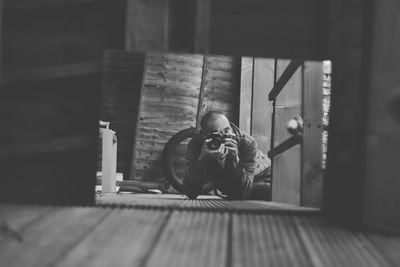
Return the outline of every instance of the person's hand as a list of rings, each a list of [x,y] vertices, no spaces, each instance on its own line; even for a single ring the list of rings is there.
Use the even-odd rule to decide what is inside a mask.
[[[218,149],[214,150],[209,150],[207,144],[212,140],[210,139],[206,139],[203,144],[199,158],[199,160],[202,160],[208,157],[215,159],[216,159],[221,166],[224,167],[225,163],[225,160],[228,154],[228,150],[226,149],[224,144],[221,144],[221,145]]]
[[[224,140],[225,149],[228,151],[228,155],[227,157],[232,161],[233,165],[232,167],[236,167],[239,163],[240,159],[239,160],[238,149],[238,144],[236,140],[230,137],[226,138]]]

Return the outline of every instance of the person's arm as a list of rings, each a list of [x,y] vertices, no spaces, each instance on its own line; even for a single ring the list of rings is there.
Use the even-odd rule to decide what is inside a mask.
[[[230,188],[229,196],[233,199],[244,199],[248,198],[252,191],[253,185],[253,181],[257,163],[257,144],[254,138],[246,138],[242,141],[239,161],[239,164],[237,164],[232,168],[227,170],[228,172],[227,178],[230,181],[225,181],[230,184],[229,188]]]
[[[202,188],[205,183],[206,179],[204,160],[200,160],[199,158],[201,150],[202,144],[201,138],[196,136],[191,140],[187,146],[186,158],[189,163],[189,167],[186,172],[185,176],[183,180],[183,188],[184,192],[189,198],[194,199],[202,193]]]

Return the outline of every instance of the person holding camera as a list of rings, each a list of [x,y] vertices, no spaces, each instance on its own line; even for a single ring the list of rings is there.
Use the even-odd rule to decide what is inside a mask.
[[[230,122],[223,113],[215,111],[210,111],[202,117],[200,124],[201,128],[200,133],[192,138],[188,145],[186,159],[191,163],[183,180],[183,189],[185,193],[189,198],[194,199],[203,192],[204,185],[210,183],[229,199],[235,200],[244,199],[249,199],[270,200],[271,196],[271,186],[270,159],[259,150],[257,148],[257,144],[254,138],[246,133],[242,132],[237,126]]]

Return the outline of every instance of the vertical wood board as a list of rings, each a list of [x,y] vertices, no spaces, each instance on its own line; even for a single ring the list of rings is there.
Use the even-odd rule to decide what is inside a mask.
[[[272,162],[273,166],[272,171],[273,182],[272,189],[272,200],[275,202],[280,202],[297,205],[300,205],[301,177],[301,145],[297,145],[275,157]],[[287,129],[287,122],[294,117],[302,115],[301,105],[302,95],[301,91],[302,79],[302,73],[300,67],[294,74],[277,97],[275,101],[274,146],[275,147],[292,136]],[[277,80],[290,62],[288,60],[277,60]]]
[[[301,188],[301,205],[303,206],[316,207],[321,208],[322,204],[322,184],[323,180],[322,163],[322,118],[323,114],[322,109],[322,89],[323,67],[322,62],[305,62],[303,71],[304,71],[303,103],[302,107],[303,111],[303,116],[304,126],[303,130],[302,161]]]
[[[252,109],[253,87],[253,68],[254,70],[253,61],[254,61],[253,57],[242,57],[241,62],[241,78],[240,97],[239,120],[239,125],[240,129],[249,134],[251,134],[252,116]]]
[[[127,0],[127,7],[126,30],[126,49],[130,51],[139,51],[143,52],[156,50],[163,51],[168,49],[169,39],[169,10],[170,0]]]
[[[144,62],[144,54],[128,52],[117,50],[109,50],[105,52],[103,63],[103,70],[102,97],[100,115],[101,120],[110,122],[110,128],[115,131],[118,139],[117,160],[117,171],[124,174],[125,179],[128,179],[130,173],[132,160],[132,149],[134,137],[135,119],[136,121],[139,104],[139,99],[143,76]]]
[[[271,147],[272,107],[272,103],[268,99],[269,89],[273,87],[274,83],[275,61],[274,59],[258,58],[254,58],[254,69],[253,88],[252,119],[251,134],[256,139],[259,149],[265,154],[267,154]]]

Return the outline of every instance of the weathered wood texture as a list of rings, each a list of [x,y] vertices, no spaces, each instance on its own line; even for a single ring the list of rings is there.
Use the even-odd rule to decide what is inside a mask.
[[[202,53],[208,53],[210,46],[210,27],[211,5],[211,0],[195,0],[196,4],[196,9],[195,32],[195,40],[194,51],[202,51]]]
[[[4,0],[4,7],[5,12],[2,18],[4,22],[4,36],[3,43],[4,55],[3,62],[6,72],[16,70],[65,65],[93,61],[101,61],[104,49],[120,49],[124,48],[125,24],[125,0],[114,0],[78,1],[66,1],[62,4],[58,1],[46,1]],[[13,8],[24,4],[31,5],[31,8]],[[43,5],[35,8],[35,5]]]
[[[240,104],[239,121],[239,125],[240,129],[247,133],[251,134],[252,116],[252,110],[253,88],[253,83],[254,57],[242,57],[241,62],[241,74],[240,97]]]
[[[367,11],[371,8],[367,3],[371,1],[357,0],[339,0],[330,2],[330,53],[332,64],[332,87],[328,145],[327,168],[324,183],[324,208],[328,217],[348,223],[356,223],[360,222],[363,208],[365,164],[366,122],[368,118],[365,107],[367,102],[366,83],[368,74],[363,71],[363,66],[368,66],[365,50],[370,41],[365,34],[372,28],[364,23],[373,20]]]
[[[15,83],[22,82],[33,82],[42,80],[46,80],[78,76],[95,74],[101,72],[101,61],[88,61],[90,62],[85,62],[55,66],[37,68],[18,70],[11,71],[3,73],[3,78],[1,82],[3,84]]]
[[[328,0],[310,0],[301,1],[291,0],[274,1],[252,0],[220,0],[211,2],[210,34],[209,41],[210,45],[209,52],[217,54],[224,54],[288,58],[321,59],[327,57],[327,33],[326,29],[328,24]]]
[[[268,90],[274,85],[275,67],[275,59],[254,58],[254,66],[253,89],[252,117],[251,134],[256,140],[258,147],[263,153],[267,154],[271,147],[272,108],[272,103],[268,99]]]
[[[323,158],[322,153],[322,119],[323,113],[322,109],[323,95],[322,81],[323,77],[323,62],[313,62],[305,61],[303,69],[303,78],[302,107],[302,116],[304,124],[303,131],[302,159],[301,180],[301,205],[320,208],[322,205],[322,187],[323,179],[322,162]]]
[[[299,144],[276,156],[272,160],[272,201],[281,202],[300,205],[301,191],[301,145]],[[273,146],[276,147],[292,136],[287,129],[287,124],[289,120],[302,115],[302,69],[299,68],[285,86],[274,102],[274,129]],[[288,65],[290,61],[286,60],[277,60],[277,77],[278,79]]]
[[[0,101],[0,117],[7,129],[0,132],[0,164],[2,173],[0,192],[0,201],[11,202],[66,204],[91,204],[95,201],[93,193],[95,182],[99,110],[100,90],[100,79],[98,75],[52,80],[33,83],[21,83],[2,86],[3,95]],[[12,190],[18,188],[19,194]]]
[[[103,73],[102,96],[100,118],[101,120],[110,122],[110,128],[115,131],[118,139],[117,158],[117,171],[124,174],[125,179],[129,178],[132,160],[132,150],[141,88],[142,84],[144,67],[144,53],[132,53],[119,50],[110,50],[105,52],[103,64]]]
[[[247,57],[243,57],[241,64],[241,81],[239,127],[245,132],[252,135],[256,139],[258,147],[263,153],[267,154],[271,147],[272,110],[273,112],[272,104],[268,99],[268,91],[274,86],[275,66],[275,59],[271,59]]]
[[[130,51],[141,51],[141,52],[157,50],[163,51],[168,50],[170,39],[170,19],[169,15],[170,9],[170,0],[127,0],[126,27],[126,41],[125,48]]]
[[[400,230],[400,217],[398,204],[400,200],[399,160],[400,156],[400,78],[398,74],[400,66],[399,64],[400,56],[399,44],[400,36],[399,19],[400,5],[399,1],[374,1],[374,25],[371,39],[371,59],[368,71],[369,75],[365,77],[369,84],[369,99],[367,108],[368,120],[366,145],[365,180],[363,219],[367,224],[383,228],[391,228]]]
[[[164,179],[161,171],[160,158],[165,144],[174,133],[189,127],[196,127],[198,119],[210,110],[218,110],[224,112],[233,122],[237,122],[238,118],[237,110],[239,91],[240,64],[238,59],[231,57],[157,53],[146,53],[144,77],[137,123],[132,170],[132,178],[141,180],[160,181]],[[178,151],[178,165],[183,171],[184,165],[184,148]],[[203,91],[200,97],[200,87]]]
[[[276,156],[272,155],[273,157],[272,162],[273,192],[272,196],[274,201],[294,204],[311,207],[321,207],[322,205],[322,132],[322,84],[323,74],[322,70],[323,66],[321,62],[306,61],[300,65],[277,96],[274,105],[274,138],[273,142],[275,148],[281,147],[290,140],[298,144],[288,149],[283,147],[284,151]],[[302,116],[304,125],[301,137],[292,136],[287,129],[287,122],[297,116]],[[288,65],[289,61],[277,60],[277,75],[276,80],[278,81]]]
[[[0,239],[0,266],[179,266],[300,266],[397,266],[400,259],[400,237],[377,232],[348,229],[321,219],[319,213],[310,213],[291,210],[266,209],[255,212],[239,208],[245,204],[252,206],[253,201],[193,200],[180,200],[194,204],[186,210],[176,208],[166,209],[162,207],[147,206],[126,208],[73,208],[0,205],[1,226]],[[195,205],[208,206],[208,210],[196,210]],[[151,197],[146,200],[166,198],[165,196]],[[221,208],[218,203],[225,203],[221,207],[231,205],[230,209]],[[4,231],[5,227],[13,231],[16,235]]]

